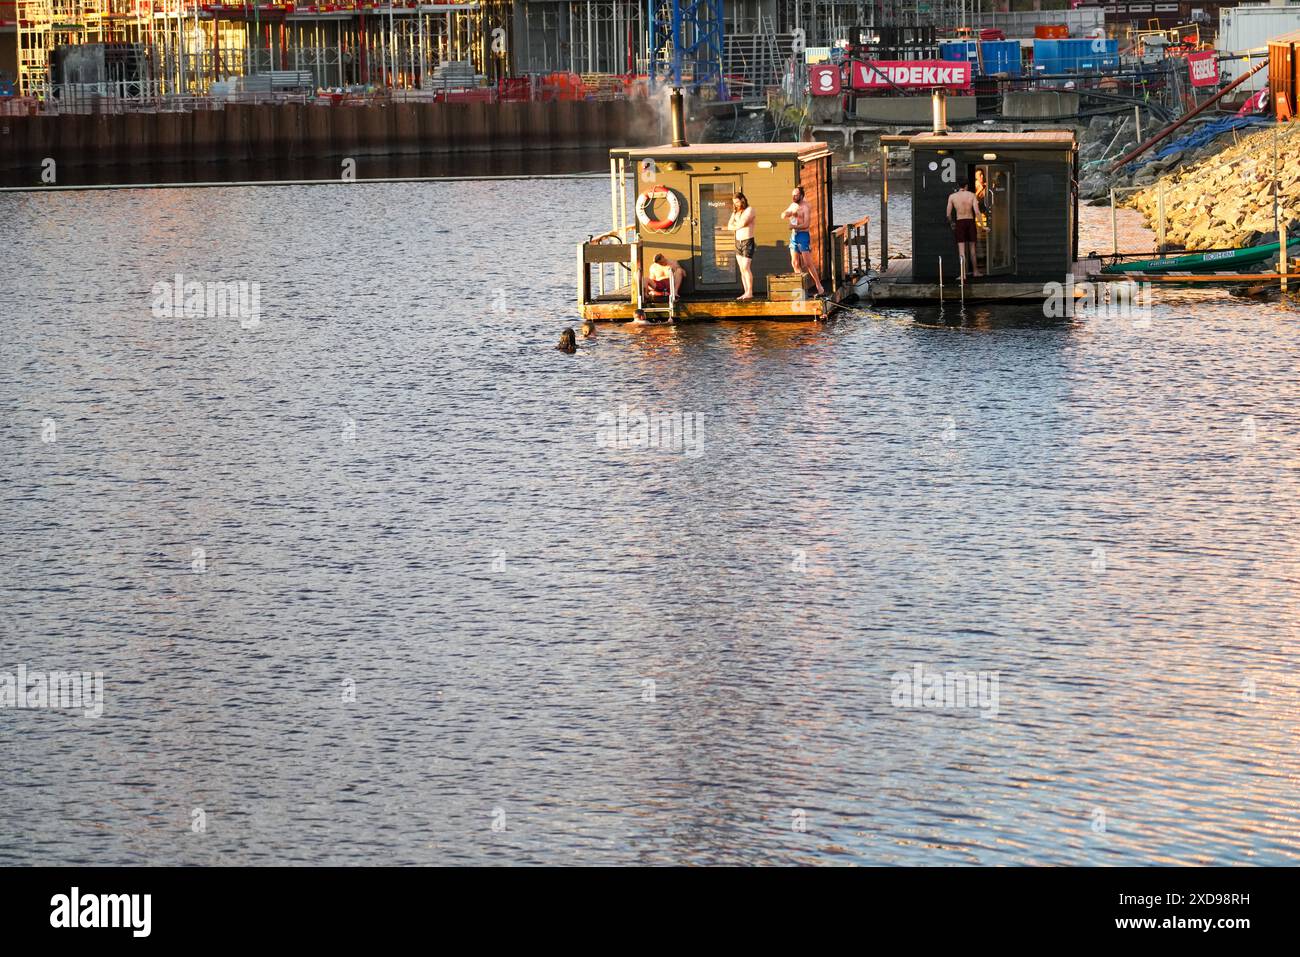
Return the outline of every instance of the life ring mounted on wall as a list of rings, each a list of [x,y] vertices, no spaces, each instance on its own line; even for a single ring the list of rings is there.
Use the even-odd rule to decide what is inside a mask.
[[[637,222],[648,229],[661,232],[669,231],[677,224],[681,211],[681,203],[676,192],[665,186],[659,185],[647,189],[638,196],[636,207]],[[659,220],[650,219],[650,208],[655,199],[665,199],[668,206],[667,217]]]

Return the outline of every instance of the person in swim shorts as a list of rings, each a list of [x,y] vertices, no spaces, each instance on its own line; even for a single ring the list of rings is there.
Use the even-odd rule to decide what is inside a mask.
[[[781,215],[791,226],[790,246],[792,270],[801,274],[808,273],[813,279],[818,296],[825,296],[825,291],[821,282],[811,250],[811,239],[809,230],[812,212],[801,187],[795,187],[792,193],[792,202]]]
[[[645,293],[648,298],[667,297],[673,289],[680,295],[686,274],[680,263],[660,253],[655,256],[647,272],[645,283]]]
[[[754,235],[755,212],[750,206],[744,192],[737,192],[733,198],[733,210],[727,228],[735,232],[735,247],[743,289],[743,293],[736,301],[753,300],[753,282],[752,263],[756,246]]]
[[[979,210],[979,202],[975,194],[971,191],[967,182],[963,182],[957,191],[949,196],[945,217],[954,223],[953,227],[960,257],[964,262],[966,274],[977,279],[980,275],[977,269],[975,251],[977,236],[976,220]]]

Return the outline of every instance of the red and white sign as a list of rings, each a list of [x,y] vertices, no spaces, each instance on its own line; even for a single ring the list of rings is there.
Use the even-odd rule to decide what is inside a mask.
[[[840,69],[837,65],[825,64],[819,64],[809,67],[810,86],[812,95],[819,96],[838,95],[841,91]]]
[[[1187,58],[1191,84],[1195,87],[1213,86],[1219,83],[1219,69],[1215,51],[1204,51],[1188,54]]]
[[[969,89],[971,84],[971,64],[967,62],[931,60],[925,61],[878,61],[853,61],[852,66],[851,83],[854,90],[873,90],[898,88],[922,88],[943,87],[959,89]]]

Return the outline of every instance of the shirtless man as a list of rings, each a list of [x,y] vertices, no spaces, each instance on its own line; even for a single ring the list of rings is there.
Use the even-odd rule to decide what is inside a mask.
[[[647,272],[644,291],[647,298],[666,297],[673,291],[680,296],[686,274],[680,263],[660,253],[655,256]]]
[[[957,191],[949,196],[945,217],[951,221],[955,219],[954,231],[959,250],[959,257],[963,262],[967,274],[974,278],[981,276],[976,267],[975,248],[977,235],[976,224],[976,217],[978,213],[978,200],[967,183],[963,182]]]
[[[795,187],[792,193],[792,203],[781,215],[792,227],[790,246],[792,270],[801,274],[807,271],[812,277],[819,297],[825,294],[811,251],[809,227],[812,214],[801,187]]]
[[[733,211],[727,225],[727,229],[735,232],[735,246],[743,287],[743,293],[736,301],[753,300],[753,285],[752,262],[755,250],[754,228],[755,212],[750,206],[744,192],[738,192],[733,199]]]

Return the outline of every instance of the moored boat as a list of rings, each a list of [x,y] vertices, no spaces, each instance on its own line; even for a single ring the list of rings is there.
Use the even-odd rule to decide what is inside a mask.
[[[1109,274],[1133,273],[1156,274],[1178,272],[1194,273],[1207,272],[1228,272],[1279,260],[1279,241],[1243,248],[1196,253],[1155,259],[1109,264],[1100,271]],[[1300,238],[1289,238],[1288,243],[1288,254],[1292,255],[1300,250]]]

